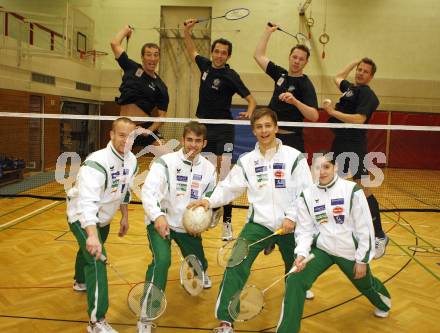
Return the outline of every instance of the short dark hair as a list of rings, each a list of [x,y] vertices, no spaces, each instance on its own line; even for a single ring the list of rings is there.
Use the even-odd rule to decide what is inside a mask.
[[[186,135],[190,132],[194,133],[197,136],[203,136],[203,139],[206,140],[207,138],[207,129],[205,125],[200,123],[196,121],[191,121],[184,125],[183,134],[184,139]]]
[[[211,54],[214,51],[215,47],[216,44],[219,43],[223,45],[227,45],[228,47],[228,56],[231,56],[232,52],[232,43],[230,41],[223,38],[215,39],[211,46]]]
[[[135,122],[130,119],[131,118],[124,117],[120,117],[116,119],[115,119],[112,124],[112,131],[114,131],[116,125],[121,122],[130,124],[134,126],[136,126]]]
[[[321,157],[325,158],[325,160],[334,165],[336,164],[336,157],[337,157],[335,153],[331,151],[325,150],[319,150],[313,154],[313,158],[314,160],[316,155],[320,156],[317,158]]]
[[[371,58],[365,57],[363,58],[362,58],[358,65],[358,67],[360,63],[364,63],[370,65],[372,69],[371,68],[371,73],[373,77],[377,69],[377,67],[375,63]]]
[[[265,107],[264,108],[260,108],[254,111],[250,117],[251,127],[254,128],[255,122],[261,118],[265,116],[269,116],[277,127],[277,121],[278,121],[276,112],[269,108]]]
[[[293,47],[292,48],[290,51],[289,55],[291,55],[295,49],[299,49],[305,52],[306,52],[307,56],[307,60],[308,58],[309,60],[310,52],[309,48],[305,45],[301,44],[298,44]]]
[[[141,51],[141,56],[144,56],[145,50],[147,48],[154,48],[158,50],[160,54],[160,47],[155,43],[148,42],[150,43],[146,43],[142,46]]]

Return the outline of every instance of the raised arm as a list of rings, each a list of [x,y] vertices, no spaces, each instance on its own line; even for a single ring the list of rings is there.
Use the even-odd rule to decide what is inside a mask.
[[[358,65],[360,61],[358,60],[357,60],[350,63],[339,73],[334,77],[334,82],[338,88],[339,88],[342,81],[346,79],[352,70]]]
[[[268,26],[267,25],[258,43],[254,53],[254,58],[263,71],[266,72],[266,69],[268,64],[270,60],[266,55],[266,50],[269,39],[272,33],[277,30],[278,26],[274,24],[273,25],[272,27]]]
[[[187,19],[184,23],[184,43],[188,53],[192,60],[194,61],[197,55],[199,54],[194,43],[191,36],[192,30],[192,29],[197,22],[197,20],[195,19]]]
[[[124,38],[128,38],[132,35],[133,29],[128,25],[127,25],[115,35],[111,41],[111,47],[116,59],[118,59],[120,56],[124,51],[124,50],[121,44]]]

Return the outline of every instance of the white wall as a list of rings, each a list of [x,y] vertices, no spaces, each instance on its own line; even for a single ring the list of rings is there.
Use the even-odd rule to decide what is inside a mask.
[[[326,47],[326,59],[319,58],[323,47],[317,40],[323,30],[325,0],[313,0],[311,6],[315,24],[312,30],[312,56],[305,72],[312,78],[319,93],[323,96],[337,96],[337,92],[330,83],[330,77],[339,71],[346,63],[364,56],[372,57],[378,65],[378,71],[372,85],[380,96],[382,109],[426,111],[440,111],[440,64],[438,57],[440,50],[438,39],[440,32],[440,0],[328,0],[327,21],[326,25],[330,40]],[[212,6],[214,15],[221,15],[228,9],[241,6],[251,9],[251,16],[239,21],[214,20],[212,26],[212,38],[221,36],[230,39],[235,45],[230,63],[241,75],[255,93],[260,104],[266,104],[273,85],[255,64],[252,54],[267,21],[277,22],[285,29],[294,33],[299,30],[300,20],[297,10],[298,0],[269,0],[265,1],[243,0],[239,3],[231,0],[147,0],[71,0],[70,3],[95,20],[95,49],[111,52],[109,42],[114,34],[126,23],[138,28],[130,41],[129,55],[138,60],[141,45],[148,41],[159,42],[159,33],[153,29],[160,26],[160,6]],[[11,0],[0,0],[0,6],[19,8],[34,11],[42,11],[64,15],[66,0],[41,0],[37,1]],[[102,62],[101,85],[105,86],[102,97],[108,100],[116,94],[120,76],[119,68],[110,54]],[[269,58],[282,65],[287,65],[287,54],[293,43],[289,36],[276,32],[270,42],[268,49]],[[77,71],[76,64],[64,66],[64,71],[71,72]],[[87,80],[95,78],[82,75]],[[0,66],[4,63],[0,57]]]

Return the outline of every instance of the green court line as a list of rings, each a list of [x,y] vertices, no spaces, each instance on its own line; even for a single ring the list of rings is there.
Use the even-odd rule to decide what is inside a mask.
[[[403,247],[397,243],[390,237],[389,236],[389,240],[395,245],[411,259],[413,260],[429,273],[436,279],[440,282],[440,276],[439,276],[436,274],[424,264],[414,256],[410,253]]]
[[[432,247],[438,247],[427,241],[421,237],[415,232],[411,230],[409,228],[402,224],[397,221],[396,221],[392,218],[391,217],[391,221],[403,228],[410,233],[427,244],[428,245]],[[404,217],[400,216],[401,219],[405,221],[405,222],[409,224],[409,223]]]

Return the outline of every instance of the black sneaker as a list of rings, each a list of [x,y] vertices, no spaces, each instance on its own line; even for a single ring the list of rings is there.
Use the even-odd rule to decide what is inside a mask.
[[[269,255],[274,251],[275,247],[275,243],[268,245],[264,250],[264,255]]]

